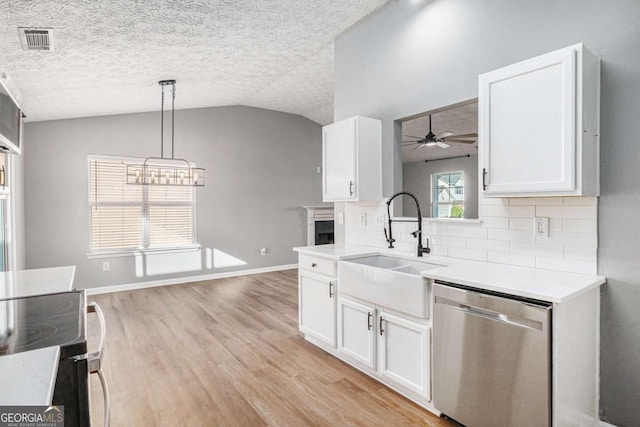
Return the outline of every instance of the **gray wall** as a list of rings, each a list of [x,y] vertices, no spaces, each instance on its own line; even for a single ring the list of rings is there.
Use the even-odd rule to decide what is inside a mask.
[[[599,206],[599,272],[607,277],[608,283],[603,289],[601,336],[601,417],[620,426],[638,425],[640,418],[640,356],[640,229],[637,225],[640,214],[640,125],[640,1],[564,0],[517,1],[509,0],[442,0],[415,2],[395,0],[342,35],[336,40],[335,87],[335,119],[339,120],[358,114],[382,119],[385,191],[387,195],[401,186],[401,179],[399,149],[392,142],[400,134],[392,121],[415,114],[477,97],[477,74],[579,42],[584,42],[591,51],[602,58],[601,167],[602,195]]]
[[[24,156],[20,155],[11,155],[11,181],[10,186],[11,192],[10,199],[13,204],[14,216],[13,226],[15,253],[15,268],[19,270],[26,268],[25,228],[24,183]]]
[[[465,198],[464,212],[465,218],[478,218],[478,159],[477,154],[467,158],[446,159],[426,162],[422,161],[402,164],[403,190],[413,193],[419,200],[423,217],[431,217],[432,213],[430,208],[431,190],[431,175],[436,173],[464,171],[465,186],[464,191]],[[403,207],[403,216],[417,217],[415,205],[409,197],[402,197]]]
[[[145,113],[29,123],[25,126],[25,183],[27,268],[67,265],[77,265],[76,285],[87,288],[262,267],[296,263],[296,256],[291,247],[306,245],[306,213],[301,206],[317,204],[321,201],[321,179],[315,168],[321,164],[321,126],[300,116],[249,107],[235,106],[176,111],[176,156],[193,160],[206,169],[206,187],[197,189],[197,237],[203,248],[216,249],[247,262],[244,266],[209,269],[206,265],[205,250],[200,254],[177,254],[166,257],[148,257],[137,264],[134,257],[87,259],[89,248],[89,224],[87,154],[101,154],[142,157],[159,155],[160,113]],[[102,272],[102,261],[110,261],[110,271]],[[267,247],[267,256],[260,256],[261,247]],[[156,274],[161,270],[172,272],[168,274]]]

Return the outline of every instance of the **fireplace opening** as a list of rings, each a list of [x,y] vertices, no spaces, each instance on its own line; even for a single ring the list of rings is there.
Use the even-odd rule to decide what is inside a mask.
[[[334,244],[334,220],[322,220],[320,221],[315,221],[315,245]]]

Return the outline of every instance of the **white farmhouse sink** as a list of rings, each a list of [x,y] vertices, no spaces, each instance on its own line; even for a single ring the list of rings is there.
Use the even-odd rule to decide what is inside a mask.
[[[420,272],[431,269],[441,267],[441,265],[407,260],[379,255],[353,259],[340,262],[338,282],[338,293],[358,298],[417,317],[424,318],[429,318],[428,287],[427,280],[420,276]]]

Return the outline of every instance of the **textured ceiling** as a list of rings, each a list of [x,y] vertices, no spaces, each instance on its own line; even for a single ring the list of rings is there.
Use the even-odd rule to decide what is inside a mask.
[[[161,0],[155,1],[109,0],[1,0],[0,5],[0,67],[8,72],[22,92],[24,111],[32,121],[160,110],[160,90],[156,81],[171,78],[177,79],[176,109],[229,105],[246,105],[300,114],[323,125],[333,121],[333,42],[337,35],[384,4],[388,0]],[[17,26],[53,27],[55,50],[51,52],[22,51]]]
[[[437,135],[442,132],[449,131],[457,134],[478,133],[478,102],[473,103],[449,109],[432,114],[432,132]],[[477,148],[469,144],[448,142],[451,147],[444,149],[436,146],[432,147],[422,147],[415,149],[415,145],[403,146],[402,153],[404,163],[446,158],[471,154],[477,154]],[[408,141],[415,140],[405,135],[424,137],[429,131],[429,116],[425,116],[402,122],[403,140]]]

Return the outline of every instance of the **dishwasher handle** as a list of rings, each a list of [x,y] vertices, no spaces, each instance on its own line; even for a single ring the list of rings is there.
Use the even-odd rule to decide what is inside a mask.
[[[544,326],[543,322],[538,321],[516,316],[504,314],[499,312],[463,303],[439,296],[435,296],[435,304],[438,304],[473,315],[485,318],[494,321],[505,323],[510,325],[542,331],[544,330]]]

